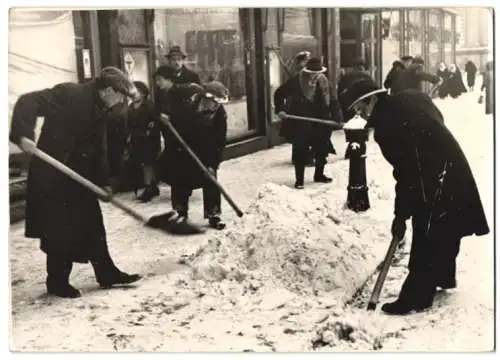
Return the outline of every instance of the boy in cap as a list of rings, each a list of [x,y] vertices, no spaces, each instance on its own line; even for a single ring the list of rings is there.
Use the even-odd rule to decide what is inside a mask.
[[[217,171],[221,161],[226,142],[227,126],[227,115],[223,105],[228,102],[229,96],[228,90],[219,82],[213,81],[203,84],[176,85],[170,92],[171,98],[175,105],[170,107],[168,114],[172,123],[181,136],[213,176],[217,177]],[[193,190],[199,188],[203,188],[204,217],[208,219],[210,227],[221,230],[227,225],[221,220],[221,196],[218,188],[211,183],[172,133],[164,129],[166,147],[160,159],[162,180],[171,185],[171,195],[172,207],[179,215],[178,221],[187,221],[189,208],[188,203]]]
[[[456,288],[456,261],[462,237],[473,235],[481,236],[489,233],[489,229],[475,180],[465,156],[452,134],[444,125],[443,116],[430,97],[418,90],[411,89],[388,96],[386,90],[380,89],[371,78],[361,77],[347,84],[346,95],[343,99],[347,106],[367,119],[369,126],[374,128],[374,138],[380,148],[385,159],[392,165],[396,186],[394,217],[391,229],[393,237],[403,240],[406,230],[406,221],[411,219],[413,232],[408,274],[396,301],[382,305],[383,312],[400,315],[429,308],[432,304],[437,288],[446,289]]]
[[[83,263],[91,262],[94,269],[97,281],[101,287],[110,287],[116,284],[127,284],[140,280],[139,274],[130,275],[118,270],[109,253],[103,219],[98,199],[94,194],[75,181],[38,158],[32,156],[28,177],[25,234],[29,238],[37,238],[41,240],[41,250],[47,254],[47,277],[46,286],[49,293],[60,297],[75,298],[81,296],[80,292],[69,284],[69,278],[74,262]],[[124,101],[126,97],[137,98],[137,90],[122,71],[113,67],[105,67],[97,79],[83,84],[63,83],[50,88],[25,94],[19,97],[14,107],[10,136],[10,140],[18,145],[25,151],[32,149],[34,145],[25,139],[34,140],[34,129],[38,115],[45,119],[38,142],[37,147],[98,185],[104,186],[108,185],[106,167],[106,121],[110,111]]]
[[[134,83],[140,95],[140,99],[129,106],[128,119],[130,155],[131,162],[139,165],[145,186],[144,191],[137,198],[142,202],[150,202],[154,197],[159,195],[159,190],[156,179],[155,170],[156,161],[161,149],[161,138],[160,131],[153,103],[149,98],[149,90],[146,84],[136,80]]]

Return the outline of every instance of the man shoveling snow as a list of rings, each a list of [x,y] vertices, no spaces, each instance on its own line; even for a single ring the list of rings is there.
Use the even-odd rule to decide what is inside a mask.
[[[470,235],[484,235],[490,232],[474,177],[467,160],[459,145],[449,130],[445,127],[443,116],[429,96],[418,91],[409,90],[390,96],[367,75],[360,76],[346,84],[345,96],[340,100],[369,120],[367,125],[374,128],[374,139],[378,143],[384,157],[393,167],[393,174],[396,181],[396,192],[392,230],[393,236],[402,239],[406,231],[406,220],[412,218],[413,237],[409,265],[409,273],[395,302],[384,304],[381,310],[390,314],[405,314],[415,310],[419,311],[431,307],[437,287],[448,289],[456,287],[456,258],[459,252],[461,238]]]

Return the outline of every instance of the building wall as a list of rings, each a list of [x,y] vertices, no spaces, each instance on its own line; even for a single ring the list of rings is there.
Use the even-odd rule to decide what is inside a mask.
[[[481,7],[459,7],[454,8],[458,15],[457,20],[457,31],[459,38],[457,45],[457,64],[462,70],[467,61],[472,60],[482,70],[484,70],[484,65],[492,57],[493,33],[493,13],[491,8]]]
[[[9,57],[8,66],[9,71],[8,104],[8,122],[10,126],[13,107],[19,96],[25,93],[51,87],[58,83],[65,82],[78,82],[76,50],[76,38],[73,21],[73,12],[65,10],[59,11],[51,11],[32,9],[15,8],[9,12],[9,42],[8,53]],[[43,121],[40,117],[35,132],[35,139],[38,138]],[[11,153],[18,153],[21,151],[11,143],[9,149]]]

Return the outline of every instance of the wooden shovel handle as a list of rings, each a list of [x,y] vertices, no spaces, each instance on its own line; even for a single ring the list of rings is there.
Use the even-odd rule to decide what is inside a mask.
[[[327,125],[338,129],[342,129],[343,128],[343,124],[330,120],[308,117],[299,116],[288,114],[286,114],[286,118],[287,118],[295,120],[305,121],[315,123]]]
[[[139,221],[146,222],[149,220],[124,203],[113,197],[110,193],[94,184],[70,168],[51,156],[36,147],[36,144],[31,140],[25,137],[20,140],[30,144],[33,148],[28,148],[27,152],[39,158],[79,183],[97,195],[101,200],[111,203]]]
[[[394,236],[390,244],[384,260],[382,266],[382,268],[379,274],[370,299],[368,306],[369,310],[374,308],[378,302],[381,292],[384,283],[388,273],[390,267],[392,263],[393,258],[398,246],[400,239]]]

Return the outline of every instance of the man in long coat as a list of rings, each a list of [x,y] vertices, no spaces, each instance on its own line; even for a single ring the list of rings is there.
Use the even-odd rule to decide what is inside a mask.
[[[176,85],[168,93],[172,106],[166,109],[173,125],[186,143],[206,167],[211,174],[216,177],[226,143],[227,127],[227,114],[222,104],[227,103],[229,96],[228,90],[221,82],[214,81],[203,84]],[[204,217],[207,218],[211,227],[218,230],[224,229],[226,225],[221,219],[221,194],[217,187],[208,180],[205,175],[171,131],[165,128],[163,132],[165,139],[166,147],[159,160],[159,172],[162,180],[171,185],[171,195],[172,207],[179,215],[178,221],[188,221],[189,199],[194,189],[203,188]]]
[[[406,229],[406,221],[412,218],[413,237],[409,265],[409,273],[395,302],[382,305],[382,311],[391,314],[405,314],[414,310],[422,310],[431,307],[437,287],[447,289],[456,287],[456,260],[462,238],[474,234],[478,236],[488,234],[489,229],[477,187],[467,160],[459,145],[451,133],[444,125],[444,118],[429,96],[417,90],[409,90],[389,96],[375,84],[373,80],[363,78],[349,84],[349,98],[353,100],[349,106],[368,119],[368,126],[374,127],[374,137],[387,161],[393,166],[393,174],[396,181],[396,192],[392,230],[393,236],[403,239]]]
[[[115,265],[109,254],[101,210],[97,197],[86,188],[38,158],[32,156],[28,176],[25,234],[28,238],[41,238],[41,250],[47,254],[47,279],[46,284],[48,292],[57,296],[71,298],[80,297],[80,292],[69,284],[69,278],[73,262],[84,263],[91,261],[98,283],[103,287],[109,287],[116,284],[129,284],[141,278],[138,274],[131,275],[121,272]],[[34,139],[34,129],[37,117],[42,116],[45,120],[38,142],[37,147],[98,185],[107,186],[106,159],[106,117],[114,106],[119,106],[127,96],[134,96],[134,88],[124,73],[113,67],[103,69],[99,78],[84,84],[63,83],[50,88],[25,94],[19,97],[13,112],[10,140],[26,151],[32,146],[22,138]]]
[[[292,150],[295,154],[295,188],[304,189],[304,174],[309,146],[313,150],[315,158],[315,165],[314,182],[328,183],[333,180],[324,173],[326,161],[330,147],[330,140],[333,129],[331,126],[298,120],[287,119],[286,114],[330,120],[341,121],[342,116],[337,100],[334,95],[331,84],[324,74],[326,70],[319,58],[311,58],[303,70],[277,89],[274,94],[275,111],[282,119],[283,133],[288,141],[292,143]]]

